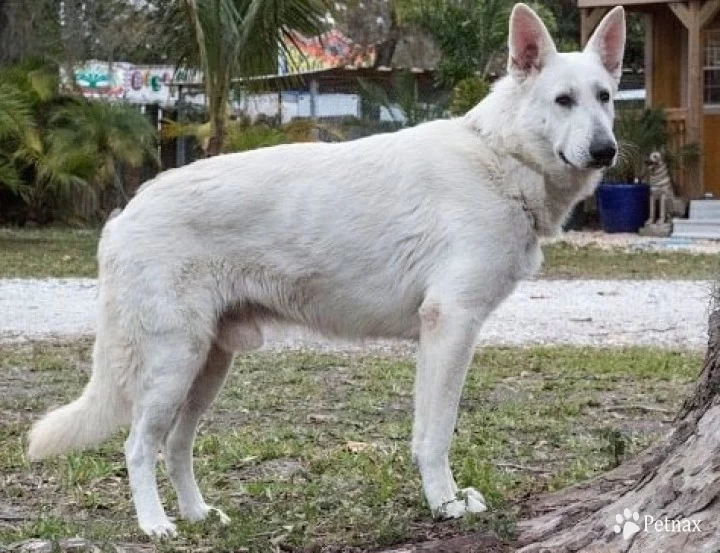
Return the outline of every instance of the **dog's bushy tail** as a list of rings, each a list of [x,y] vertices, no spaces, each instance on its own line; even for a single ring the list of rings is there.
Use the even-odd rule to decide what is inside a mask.
[[[93,355],[93,370],[92,375],[81,396],[73,402],[51,411],[34,425],[29,435],[28,456],[29,460],[37,460],[74,450],[80,450],[97,444],[107,439],[120,425],[128,423],[131,407],[121,384],[114,376],[113,363],[102,344],[99,332]]]

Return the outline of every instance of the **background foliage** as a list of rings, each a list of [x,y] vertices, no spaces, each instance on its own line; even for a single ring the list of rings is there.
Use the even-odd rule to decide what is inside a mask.
[[[202,148],[200,155],[242,150],[300,140],[322,139],[339,140],[416,124],[435,117],[464,114],[488,93],[490,80],[505,70],[507,20],[514,0],[348,0],[330,3],[325,0],[148,0],[142,3],[125,0],[0,0],[0,222],[39,223],[77,218],[76,197],[91,197],[113,189],[120,204],[126,200],[126,173],[134,167],[157,165],[157,139],[154,127],[133,107],[88,102],[59,92],[57,74],[81,60],[92,59],[174,64],[205,74],[207,108],[194,116],[192,129],[186,123],[169,129],[165,137],[191,135]],[[419,100],[407,75],[400,75],[388,90],[361,82],[364,119],[339,121],[334,129],[326,124],[299,129],[303,123],[287,127],[268,120],[256,125],[230,119],[227,100],[233,97],[233,78],[276,71],[278,46],[291,28],[313,36],[332,24],[361,44],[376,45],[376,65],[438,66],[438,92],[434,98]],[[560,0],[553,2],[531,2],[553,34],[561,50],[578,48],[579,16],[575,0]],[[639,17],[630,16],[626,66],[642,65],[643,26]],[[380,111],[393,114],[397,121],[379,122]]]

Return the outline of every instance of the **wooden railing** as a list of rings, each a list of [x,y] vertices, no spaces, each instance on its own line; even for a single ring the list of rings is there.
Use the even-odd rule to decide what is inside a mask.
[[[665,110],[668,126],[668,150],[671,152],[677,152],[687,145],[687,134],[686,130],[687,112],[686,108],[669,108]],[[691,176],[688,171],[681,163],[672,168],[672,176],[676,187],[676,191],[687,198],[690,191],[690,184],[689,180]]]

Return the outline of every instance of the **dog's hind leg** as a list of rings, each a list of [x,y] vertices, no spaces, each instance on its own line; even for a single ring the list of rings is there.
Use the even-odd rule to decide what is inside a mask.
[[[201,417],[218,394],[224,383],[233,359],[232,350],[245,350],[256,349],[262,345],[262,333],[254,322],[236,324],[221,324],[218,333],[218,341],[211,346],[205,366],[197,376],[167,438],[163,449],[170,479],[177,493],[181,517],[189,521],[197,521],[205,519],[211,511],[216,511],[222,523],[227,523],[231,520],[221,511],[206,504],[194,476],[192,451],[197,426]]]
[[[138,369],[131,430],[125,445],[125,452],[131,489],[139,524],[142,530],[153,538],[176,535],[175,525],[167,518],[159,497],[156,478],[156,460],[162,441],[168,434],[186,399],[196,377],[206,361],[209,347],[204,341],[178,331],[146,335],[141,346],[141,364]]]
[[[480,512],[486,510],[485,501],[481,494],[470,488],[462,490],[462,497],[458,497],[458,490],[450,468],[448,456],[457,416],[458,407],[467,370],[473,354],[476,337],[481,321],[475,313],[452,302],[436,300],[428,297],[420,308],[421,327],[415,390],[415,417],[413,431],[413,457],[420,471],[425,495],[433,514],[441,518],[461,516],[467,512]]]
[[[220,510],[209,507],[205,502],[194,476],[192,451],[197,427],[200,418],[213,401],[223,384],[233,359],[233,354],[220,348],[214,344],[211,348],[205,366],[196,378],[185,402],[165,442],[163,450],[170,479],[177,494],[181,517],[189,521],[198,521],[204,519],[211,510],[215,510],[223,523],[229,522],[229,518]]]

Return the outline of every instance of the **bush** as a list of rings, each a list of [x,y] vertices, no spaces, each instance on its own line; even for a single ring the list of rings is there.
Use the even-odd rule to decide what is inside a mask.
[[[0,204],[13,212],[1,214],[0,219],[11,219],[19,224],[29,221],[43,224],[55,219],[69,220],[78,219],[73,200],[76,191],[94,193],[112,185],[122,188],[120,177],[121,165],[137,166],[155,157],[155,130],[145,117],[131,106],[88,101],[80,97],[58,94],[57,67],[28,62],[0,71],[0,151],[0,195],[14,200]]]
[[[472,77],[461,80],[454,88],[451,97],[450,106],[450,111],[452,115],[457,116],[463,115],[472,109],[486,97],[490,91],[490,84],[484,79],[480,77]]]
[[[618,143],[619,152],[617,164],[606,172],[606,179],[611,181],[631,183],[644,178],[647,167],[646,163],[651,153],[655,151],[662,152],[668,165],[683,163],[689,164],[696,163],[699,158],[699,149],[697,145],[690,144],[678,150],[674,151],[669,148],[669,135],[666,115],[662,108],[648,108],[644,109],[627,109],[619,110],[615,122],[614,132]]]

